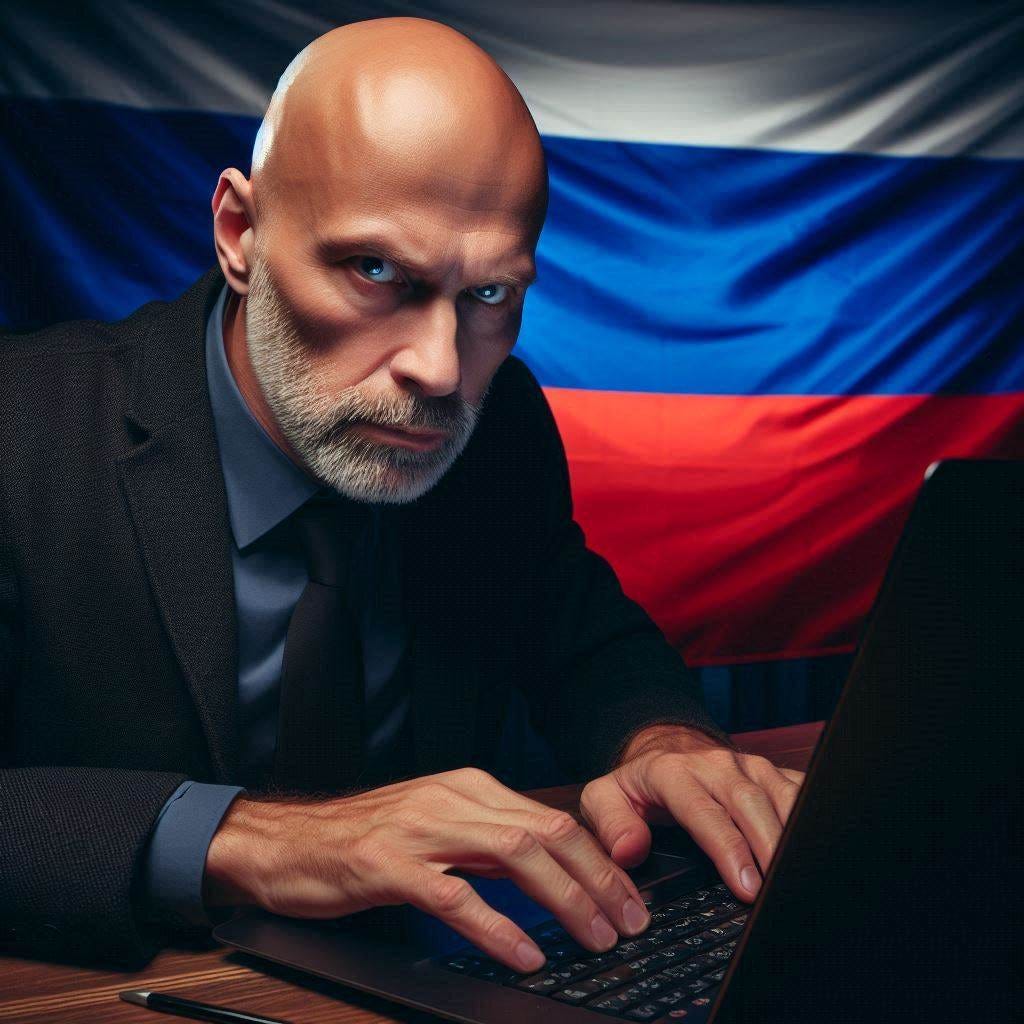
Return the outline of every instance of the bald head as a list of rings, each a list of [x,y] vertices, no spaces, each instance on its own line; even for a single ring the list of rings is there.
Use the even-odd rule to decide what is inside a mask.
[[[254,146],[252,178],[256,202],[269,211],[278,201],[296,202],[312,188],[343,187],[354,199],[370,199],[389,183],[418,195],[435,195],[458,207],[508,209],[539,227],[546,207],[546,171],[539,136],[529,110],[516,88],[493,59],[467,37],[444,24],[420,18],[394,17],[347,24],[316,39],[297,55],[280,78]]]

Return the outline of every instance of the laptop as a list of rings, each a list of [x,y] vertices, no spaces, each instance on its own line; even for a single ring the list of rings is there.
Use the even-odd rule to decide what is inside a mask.
[[[647,931],[600,955],[576,946],[547,910],[529,901],[509,880],[471,879],[486,900],[527,929],[549,957],[539,973],[515,974],[482,954],[439,921],[408,907],[379,908],[331,921],[315,922],[246,911],[216,927],[214,938],[239,950],[466,1024],[585,1024],[613,1019],[664,1024],[787,1022],[793,1024],[895,1021],[1008,1022],[1020,1004],[1014,969],[1021,962],[1022,907],[1021,722],[1024,687],[1024,461],[950,459],[929,466],[869,615],[839,701],[816,747],[807,776],[757,900],[750,906],[735,899],[681,828],[657,830],[650,858],[632,872],[653,918]]]

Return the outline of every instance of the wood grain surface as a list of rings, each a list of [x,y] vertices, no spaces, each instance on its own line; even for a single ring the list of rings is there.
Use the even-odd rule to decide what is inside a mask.
[[[133,972],[40,962],[14,957],[0,957],[0,1024],[152,1024],[156,1020],[183,1020],[120,1001],[118,993],[129,988],[160,991],[300,1024],[370,1024],[374,1022],[428,1022],[437,1018],[244,954],[205,940],[190,946],[165,948],[142,970]],[[810,723],[778,729],[738,734],[733,737],[743,751],[761,753],[780,765],[803,770],[807,764],[824,723]],[[549,805],[576,810],[580,786],[564,786],[531,791],[528,795]]]

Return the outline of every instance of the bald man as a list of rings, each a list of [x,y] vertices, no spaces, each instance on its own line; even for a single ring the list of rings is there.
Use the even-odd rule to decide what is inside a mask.
[[[315,40],[286,69],[259,132],[250,175],[225,169],[212,196],[217,266],[175,302],[149,304],[119,324],[69,323],[0,344],[0,405],[6,453],[0,525],[0,695],[5,726],[0,784],[0,914],[7,948],[31,956],[141,965],[166,941],[246,905],[301,918],[333,918],[377,905],[409,902],[437,916],[501,962],[526,973],[544,962],[536,943],[450,871],[513,879],[588,949],[604,950],[650,923],[627,868],[646,858],[651,823],[676,821],[691,832],[740,899],[754,899],[803,777],[736,750],[705,712],[684,663],[584,541],[572,513],[564,451],[540,387],[513,350],[548,198],[541,140],[523,100],[496,63],[460,33],[426,19],[390,18],[351,24]],[[533,721],[583,788],[584,828],[497,781],[491,758],[512,688],[524,694]],[[360,568],[330,579],[331,557]]]

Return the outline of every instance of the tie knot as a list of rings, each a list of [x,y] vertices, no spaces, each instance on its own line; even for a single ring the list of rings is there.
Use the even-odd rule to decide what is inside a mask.
[[[354,564],[360,553],[365,551],[371,542],[370,529],[373,523],[375,510],[371,506],[355,502],[338,495],[318,492],[293,513],[295,528],[306,559],[309,578],[317,583],[347,589],[354,570]]]

